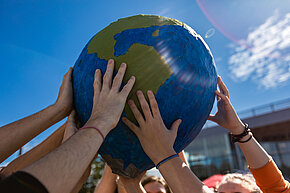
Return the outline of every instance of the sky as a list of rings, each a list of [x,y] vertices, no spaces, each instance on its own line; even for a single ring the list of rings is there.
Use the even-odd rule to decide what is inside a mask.
[[[73,66],[83,48],[90,38],[112,22],[124,17],[140,14],[151,14],[164,16],[177,19],[192,27],[195,31],[201,35],[209,46],[214,56],[218,74],[221,75],[229,90],[232,103],[238,112],[258,106],[289,98],[290,92],[290,0],[191,0],[124,0],[120,1],[114,0],[110,1],[90,0],[28,0],[24,1],[16,0],[0,0],[0,56],[1,60],[0,81],[0,126],[4,125],[39,111],[55,102],[62,79],[69,67]],[[49,129],[23,147],[23,152],[27,151],[47,137],[65,121],[62,121]],[[14,155],[1,164],[5,165],[17,156]]]

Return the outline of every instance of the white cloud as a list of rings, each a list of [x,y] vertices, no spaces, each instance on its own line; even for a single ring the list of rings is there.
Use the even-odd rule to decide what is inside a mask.
[[[234,54],[229,58],[230,70],[232,72],[233,78],[244,81],[250,78],[256,81],[261,85],[266,88],[274,87],[290,79],[290,13],[285,14],[282,18],[277,10],[274,15],[268,18],[264,23],[248,34],[247,39],[241,40],[240,45],[234,47]]]

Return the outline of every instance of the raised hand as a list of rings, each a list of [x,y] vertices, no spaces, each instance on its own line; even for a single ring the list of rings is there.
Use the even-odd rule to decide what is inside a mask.
[[[65,124],[65,129],[62,142],[66,141],[69,138],[78,131],[79,126],[77,126],[78,124],[76,117],[76,113],[74,109],[69,116]]]
[[[94,95],[92,112],[90,117],[88,121],[84,126],[92,126],[96,125],[100,128],[105,136],[110,130],[116,126],[120,118],[122,112],[124,108],[126,100],[135,82],[135,78],[133,75],[129,80],[125,86],[124,86],[120,92],[120,88],[126,69],[126,64],[122,63],[113,81],[112,81],[114,66],[114,60],[110,59],[108,63],[106,72],[103,78],[103,84],[100,77],[102,77],[101,72],[98,68],[95,73],[94,88]]]
[[[142,115],[135,104],[133,100],[129,100],[128,103],[136,119],[139,124],[139,127],[137,126],[129,120],[123,116],[122,120],[138,137],[143,148],[145,152],[155,164],[156,164],[165,158],[176,153],[173,148],[173,145],[177,135],[177,131],[181,121],[180,119],[176,120],[172,125],[169,131],[164,124],[161,116],[159,110],[157,102],[154,95],[152,91],[148,91],[147,93],[150,103],[150,107],[141,91],[137,91],[137,96],[145,118]]]
[[[119,176],[118,177],[116,183],[117,181],[118,188],[118,192],[135,193],[146,193],[146,192],[141,183],[142,178],[143,178],[146,173],[146,171],[144,171],[135,178],[130,178]]]
[[[60,87],[58,96],[57,100],[54,105],[54,106],[63,111],[63,113],[67,116],[69,115],[73,108],[73,97],[72,78],[72,74],[73,68],[69,68],[68,72],[64,75],[61,87]]]
[[[222,127],[227,129],[233,133],[234,134],[238,133],[239,134],[240,134],[244,127],[244,125],[241,120],[240,120],[231,103],[229,99],[229,92],[227,88],[223,82],[220,76],[218,76],[217,81],[220,91],[216,90],[215,93],[217,97],[217,105],[218,109],[215,115],[210,115],[207,119],[217,123],[218,124]]]

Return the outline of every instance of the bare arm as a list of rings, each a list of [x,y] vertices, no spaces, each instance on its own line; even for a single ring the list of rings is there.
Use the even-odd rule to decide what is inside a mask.
[[[60,145],[62,141],[65,128],[65,125],[63,125],[59,128],[51,135],[41,143],[37,146],[32,149],[31,150],[12,161],[1,173],[1,174],[4,178],[10,175],[15,172],[24,168],[34,162],[38,160],[47,154],[52,151]]]
[[[1,176],[6,177],[12,174],[12,173],[22,169],[38,160],[55,149],[70,137],[77,131],[76,127],[75,118],[75,111],[72,111],[72,112],[69,117],[65,124],[64,124],[46,139],[41,143],[32,149],[14,160],[1,172]]]
[[[102,138],[99,132],[95,129],[91,128],[87,128],[79,131],[71,137],[64,143],[52,152],[23,170],[37,178],[48,190],[50,192],[59,192],[63,193],[72,191],[75,186],[84,174],[86,170],[94,158],[102,142]],[[96,69],[94,85],[94,94],[92,114],[85,126],[86,127],[97,127],[105,137],[108,134],[110,130],[116,126],[123,110],[128,95],[134,85],[135,77],[131,78],[121,91],[119,91],[127,65],[122,64],[112,84],[112,79],[114,67],[114,63],[113,60],[109,60],[106,73],[103,80],[103,84],[101,84],[101,71]]]
[[[70,68],[63,78],[63,82],[60,89],[58,98],[55,104],[48,107],[43,110],[28,117],[22,119],[1,127],[0,130],[0,138],[1,136],[0,145],[0,163],[6,159],[21,147],[33,138],[54,124],[58,122],[67,116],[68,116],[72,108],[72,91],[71,78],[72,68]]]
[[[104,173],[99,183],[96,187],[94,193],[114,193],[117,187],[116,183],[117,175],[112,173],[112,171],[110,167],[106,164],[105,166]]]
[[[161,116],[159,111],[157,102],[152,91],[148,91],[147,95],[148,95],[150,106],[148,104],[142,92],[138,90],[137,94],[141,108],[145,117],[143,117],[132,100],[129,100],[129,105],[136,119],[140,126],[139,128],[133,123],[126,118],[122,119],[125,124],[136,134],[139,139],[142,146],[145,152],[156,165],[162,160],[176,153],[173,148],[173,145],[177,135],[177,131],[180,124],[181,124],[181,120],[178,120],[173,123],[170,130],[167,129],[164,124]],[[195,175],[178,156],[175,158],[171,159],[160,166],[159,169],[162,175],[168,183],[173,192],[185,193],[190,192],[190,193],[195,192],[211,192]]]
[[[189,166],[188,162],[185,156],[184,150],[182,151],[178,154],[180,158],[186,165],[186,166],[190,167]]]
[[[135,178],[132,179],[118,176],[115,174],[113,174],[111,168],[106,164],[103,176],[102,177],[99,184],[97,185],[95,190],[94,193],[114,193],[117,187],[118,189],[118,193],[136,193],[140,192],[141,193],[146,193],[146,192],[141,184],[141,180],[145,173],[143,173]]]
[[[72,191],[69,193],[78,193],[81,189],[83,185],[87,179],[90,175],[91,169],[91,164],[90,164],[87,169],[83,174],[80,179],[79,179],[77,183],[74,187]]]
[[[146,172],[146,171],[140,174],[136,177],[134,178],[130,178],[119,176],[118,183],[118,193],[146,193],[146,191],[142,185],[141,183],[141,179],[142,179]]]
[[[218,75],[218,84],[220,91],[215,92],[218,101],[217,106],[218,104],[218,110],[215,115],[210,115],[208,120],[214,121],[222,127],[228,129],[231,133],[236,134],[241,134],[244,130],[244,125],[236,113],[229,99],[229,92],[222,80]],[[248,164],[251,169],[260,168],[264,166],[269,162],[270,158],[268,154],[254,138],[253,136],[252,139],[245,143],[238,143],[238,144],[244,155],[246,159]],[[247,135],[240,140],[244,141],[246,140],[251,136]]]
[[[85,129],[78,132],[62,145],[55,150],[36,162],[22,170],[31,174],[35,177],[47,188],[49,192],[70,192],[75,186],[95,156],[102,142],[102,138],[96,130],[92,129]],[[99,127],[98,123],[95,124],[95,126]]]

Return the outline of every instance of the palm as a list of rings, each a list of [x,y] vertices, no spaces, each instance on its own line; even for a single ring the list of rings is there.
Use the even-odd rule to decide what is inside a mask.
[[[229,95],[228,91],[226,87],[222,81],[220,77],[218,77],[218,85],[220,89],[220,93],[219,91],[215,91],[215,93],[217,97],[218,100],[217,103],[218,110],[215,115],[211,115],[209,116],[209,120],[213,121],[220,125],[221,127],[226,128],[230,130],[234,129],[241,125],[241,122],[234,109],[229,99]]]
[[[216,122],[221,126],[224,127],[226,127],[229,122],[230,122],[229,119],[230,114],[229,116],[229,114],[231,110],[231,109],[228,104],[226,104],[223,100],[219,99],[217,103],[218,110],[215,115]]]

